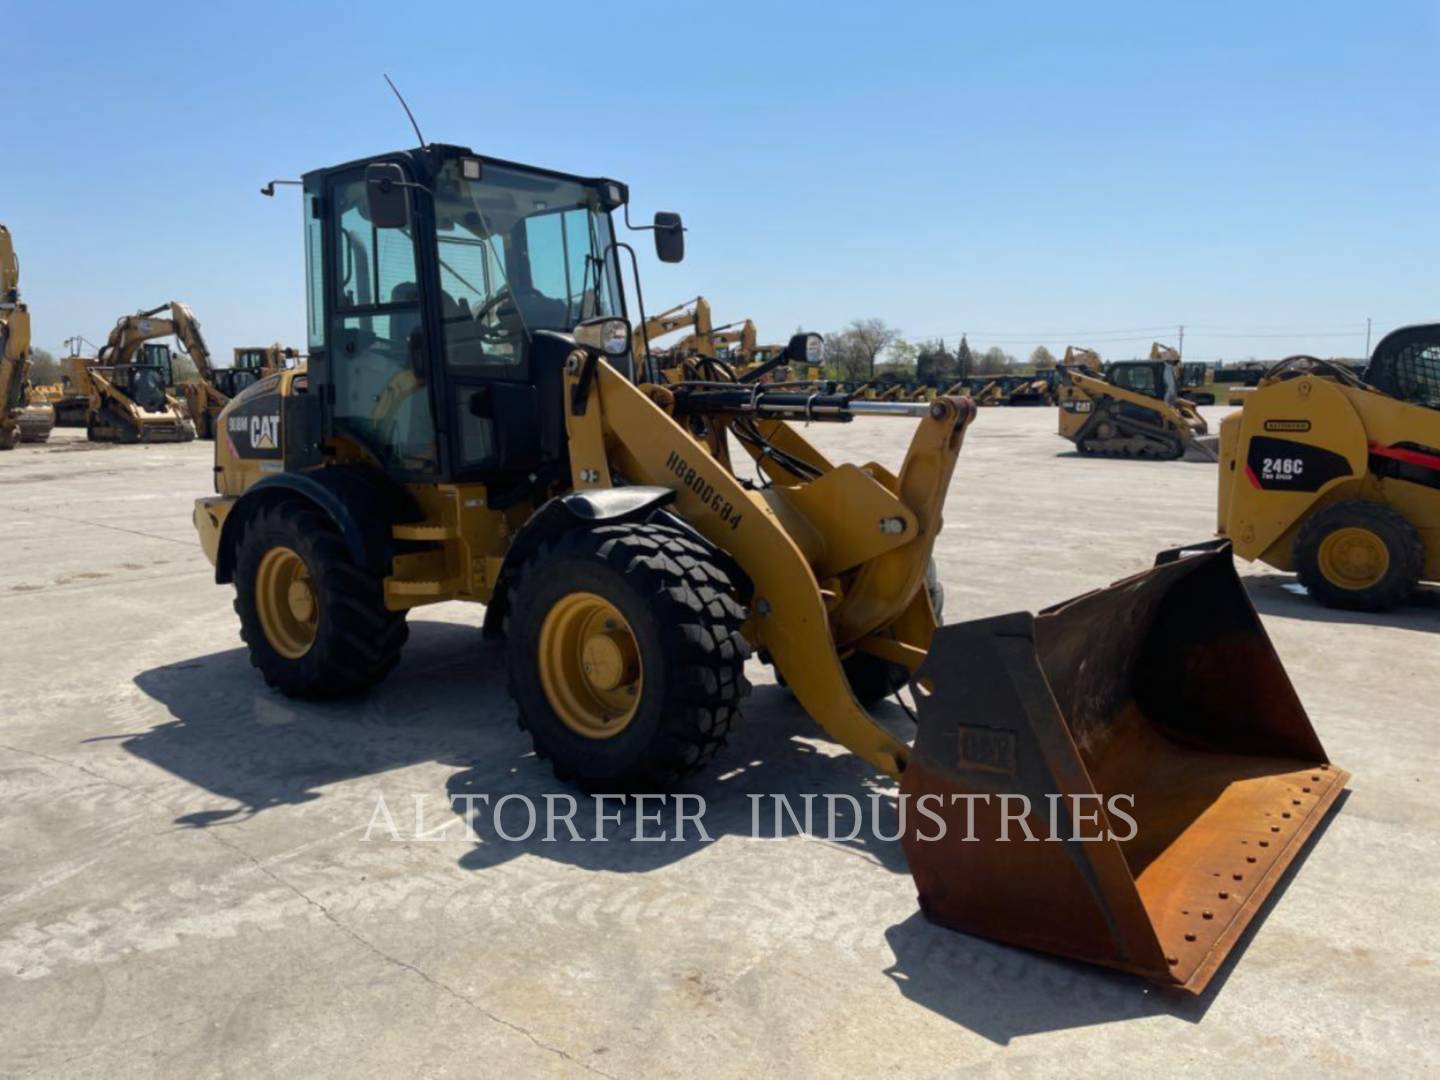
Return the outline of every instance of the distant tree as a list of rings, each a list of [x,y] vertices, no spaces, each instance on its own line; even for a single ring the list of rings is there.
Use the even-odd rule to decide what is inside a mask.
[[[975,373],[989,375],[1003,373],[1009,367],[1017,363],[1016,358],[1006,353],[998,347],[991,347],[975,358]]]
[[[1036,347],[1031,354],[1029,360],[1034,369],[1038,371],[1044,369],[1056,367],[1056,358],[1044,345]]]
[[[913,376],[916,367],[918,351],[917,345],[898,338],[890,344],[886,352],[886,365],[893,368],[906,370]]]
[[[33,348],[31,352],[31,360],[30,379],[32,383],[39,385],[51,384],[60,382],[61,376],[61,368],[53,354],[47,350],[40,348]]]
[[[918,345],[916,353],[917,377],[922,381],[928,382],[952,379],[956,374],[956,357],[947,351],[943,340],[922,342]]]
[[[851,321],[846,333],[852,334],[855,345],[867,358],[869,376],[874,376],[877,357],[900,338],[900,331],[879,318],[868,318]]]
[[[176,383],[199,381],[200,377],[196,365],[188,354],[172,350],[172,364],[173,378]]]
[[[968,379],[975,369],[975,359],[966,337],[962,334],[962,340],[956,351],[955,358],[955,373],[958,379]]]
[[[832,332],[825,335],[827,365],[839,379],[848,382],[860,381],[869,377],[870,358],[856,338],[852,331],[847,329]]]

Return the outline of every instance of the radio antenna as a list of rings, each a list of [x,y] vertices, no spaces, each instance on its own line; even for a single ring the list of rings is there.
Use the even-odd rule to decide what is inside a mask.
[[[428,147],[411,110],[396,85],[387,74],[381,73],[404,109],[416,134],[422,149]]]

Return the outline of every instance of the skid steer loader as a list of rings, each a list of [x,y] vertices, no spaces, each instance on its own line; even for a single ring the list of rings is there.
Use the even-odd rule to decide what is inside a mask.
[[[1347,365],[1306,356],[1288,357],[1269,372],[1248,398],[1242,410],[1221,422],[1218,532],[1233,542],[1238,555],[1296,573],[1313,598],[1330,607],[1370,611],[1385,610],[1406,601],[1421,580],[1440,581],[1440,323],[1394,330],[1377,344],[1364,381]]]
[[[21,442],[45,442],[54,426],[54,409],[48,402],[31,391],[29,376],[31,359],[29,308],[19,298],[19,262],[8,227],[0,224],[0,450],[12,449]]]
[[[1160,568],[1046,613],[939,628],[924,579],[957,458],[976,407],[966,398],[866,402],[819,385],[797,387],[725,379],[645,382],[621,280],[614,216],[629,201],[625,185],[482,157],[463,147],[432,145],[306,173],[302,182],[309,307],[308,364],[247,388],[225,408],[215,449],[215,494],[197,500],[193,521],[220,584],[234,583],[241,634],[263,679],[293,697],[334,698],[366,691],[399,662],[409,609],[457,598],[486,604],[485,629],[505,640],[511,693],[537,753],[560,777],[593,791],[655,790],[707,765],[739,716],[749,652],[775,665],[804,709],[836,740],[929,805],[935,820],[963,834],[964,807],[948,796],[1038,793],[1109,799],[1134,794],[1134,838],[1009,846],[991,836],[957,854],[922,815],[906,817],[907,852],[927,913],[974,932],[1116,966],[1195,991],[1204,984],[1344,784],[1328,763],[1223,549],[1175,553]],[[909,418],[915,426],[901,470],[830,462],[791,422],[846,422],[865,416]],[[914,750],[871,716],[865,687],[885,689],[890,669],[916,675],[921,714]],[[657,214],[652,229],[658,258],[678,262],[685,242],[679,215]],[[820,353],[813,335],[797,335],[786,348],[795,363]],[[1054,812],[1042,798],[1027,819],[1036,827]],[[732,457],[746,455],[756,479],[745,479]]]
[[[1198,438],[1208,434],[1208,425],[1194,405],[1179,395],[1175,365],[1165,360],[1125,361],[1108,364],[1102,373],[1091,368],[1084,360],[1070,362],[1071,352],[1067,351],[1067,361],[1060,366],[1061,380],[1058,395],[1059,435],[1075,444],[1081,455],[1171,460],[1183,457],[1192,448],[1200,456],[1214,461],[1214,455]]]

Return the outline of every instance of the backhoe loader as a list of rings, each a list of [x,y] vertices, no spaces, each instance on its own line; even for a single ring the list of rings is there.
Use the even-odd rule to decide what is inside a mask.
[[[54,412],[49,403],[32,395],[28,379],[31,362],[30,325],[28,307],[19,299],[19,262],[8,227],[0,224],[0,450],[11,450],[20,442],[45,442],[54,426]]]
[[[1095,354],[1071,348],[1060,366],[1059,409],[1059,434],[1075,444],[1083,455],[1171,460],[1181,458],[1189,448],[1212,461],[1214,456],[1197,437],[1208,434],[1208,425],[1192,403],[1179,396],[1175,365],[1165,360],[1115,362],[1105,366],[1103,373],[1088,366]]]
[[[1170,553],[1156,569],[1049,611],[939,628],[924,578],[974,403],[947,395],[929,403],[859,400],[828,388],[708,379],[661,384],[645,377],[616,255],[614,215],[629,199],[624,184],[496,160],[461,147],[435,144],[305,173],[301,181],[310,301],[308,364],[246,389],[222,411],[212,495],[197,499],[193,522],[220,584],[234,584],[241,634],[264,681],[295,698],[330,699],[364,692],[399,663],[410,609],[453,599],[484,603],[486,632],[504,640],[511,693],[536,752],[563,779],[595,792],[652,791],[704,767],[722,748],[747,692],[746,655],[774,664],[805,711],[838,742],[901,785],[902,805],[924,798],[930,814],[906,816],[904,844],[928,915],[968,931],[1114,966],[1197,992],[1209,979],[1345,783],[1328,762],[1222,546]],[[1134,835],[1039,844],[953,843],[966,831],[964,801],[992,825],[996,795],[1052,794],[1008,815],[1041,830],[1079,805],[1083,821],[1109,826],[1115,800],[1133,792]],[[800,424],[907,417],[915,426],[901,469],[833,462],[804,438]],[[862,697],[876,667],[914,675],[920,715],[914,748],[876,721]],[[680,216],[657,213],[652,233],[661,262],[684,256]],[[794,363],[819,352],[815,336],[798,334],[786,349]],[[730,464],[734,450],[751,460],[759,481],[742,480]],[[577,239],[579,249],[540,241],[558,233]]]
[[[142,353],[152,356],[147,365],[156,366],[154,355],[163,347],[164,355],[163,365],[169,365],[169,346],[158,346],[157,339],[174,337],[182,344],[196,369],[197,379],[175,382],[172,368],[166,379],[167,392],[180,401],[198,436],[207,439],[215,438],[215,419],[230,397],[216,387],[209,349],[197,319],[187,305],[176,300],[157,307],[121,317],[112,329],[106,344],[99,351],[99,364],[117,369],[136,362]]]
[[[1421,580],[1440,581],[1440,323],[1394,330],[1377,344],[1364,381],[1347,365],[1307,356],[1292,356],[1274,367],[1247,399],[1243,409],[1221,421],[1218,532],[1233,542],[1237,555],[1295,573],[1314,599],[1330,607],[1368,611],[1385,610],[1407,601]]]

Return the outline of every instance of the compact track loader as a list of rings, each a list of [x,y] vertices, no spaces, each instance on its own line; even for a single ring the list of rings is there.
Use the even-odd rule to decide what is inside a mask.
[[[185,303],[171,301],[157,307],[121,317],[112,329],[106,344],[99,349],[98,364],[116,369],[137,363],[166,368],[165,388],[168,394],[180,402],[197,435],[206,439],[214,438],[216,417],[230,398],[215,385],[209,349],[193,311]],[[154,344],[159,339],[173,337],[180,342],[196,368],[197,378],[177,383],[174,379],[167,346]],[[160,361],[141,359],[158,353],[164,357]]]
[[[1296,573],[1313,598],[1330,607],[1379,611],[1406,601],[1421,580],[1440,581],[1440,323],[1398,329],[1379,341],[1363,382],[1347,365],[1305,356],[1289,357],[1271,370],[1247,399],[1242,410],[1221,422],[1218,532],[1233,542],[1238,555]]]
[[[277,342],[267,346],[241,346],[234,349],[232,366],[228,368],[213,368],[211,381],[216,389],[227,401],[258,381],[288,368],[296,366],[300,355],[297,350]]]
[[[143,361],[117,365],[108,365],[76,355],[64,359],[65,377],[70,387],[86,399],[86,430],[88,440],[98,442],[140,443],[192,441],[196,430],[182,403],[168,392],[169,371],[164,363]]]
[[[0,450],[12,449],[21,442],[45,442],[54,426],[54,409],[48,402],[31,392],[29,375],[31,360],[29,308],[19,298],[19,263],[8,228],[0,224]]]
[[[859,400],[820,384],[767,384],[725,376],[657,383],[637,363],[613,223],[629,196],[623,184],[489,159],[462,147],[434,145],[310,172],[303,177],[310,330],[307,365],[246,389],[224,409],[215,450],[215,494],[197,500],[193,519],[219,583],[234,583],[241,634],[263,679],[289,696],[329,699],[366,691],[398,664],[411,608],[457,598],[486,604],[485,630],[505,641],[511,693],[536,750],[562,778],[594,791],[654,790],[707,765],[739,718],[750,652],[775,666],[803,708],[836,740],[929,805],[905,818],[906,847],[926,912],[956,927],[1116,966],[1195,991],[1205,983],[1343,785],[1344,773],[1330,767],[1223,549],[1176,552],[1155,570],[1045,613],[939,628],[925,575],[974,403],[945,395],[929,403]],[[1117,824],[1120,798],[1133,794],[1133,837],[1011,846],[991,835],[956,855],[952,840],[966,831],[964,794],[1083,796],[1085,821]],[[907,418],[915,427],[901,469],[830,462],[795,425],[870,417]],[[876,721],[868,708],[898,673],[914,680],[921,712],[914,748]],[[677,262],[685,240],[678,215],[655,215],[656,255]],[[1059,812],[1044,797],[1011,815],[1042,830]],[[815,335],[796,335],[782,358],[798,364],[820,354]]]
[[[1062,363],[1059,393],[1059,435],[1076,444],[1080,453],[1091,456],[1143,458],[1168,460],[1181,458],[1189,448],[1212,460],[1214,456],[1197,439],[1208,433],[1208,425],[1192,403],[1179,396],[1175,366],[1166,360],[1126,361],[1108,364],[1103,373],[1095,370],[1084,361],[1070,362],[1072,351],[1067,351],[1067,362]]]
[[[1032,376],[1024,378],[1011,387],[1005,397],[1005,403],[1011,406],[1053,406],[1056,402],[1055,396],[1060,382],[1058,369],[1037,372]]]

